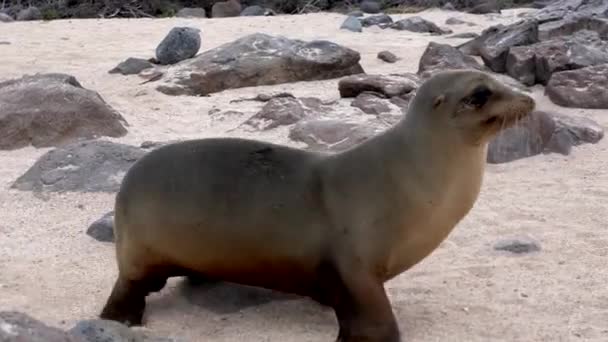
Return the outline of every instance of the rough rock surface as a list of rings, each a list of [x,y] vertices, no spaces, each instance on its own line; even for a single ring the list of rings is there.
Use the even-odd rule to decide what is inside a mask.
[[[157,87],[159,91],[172,95],[204,95],[228,89],[252,86],[269,85],[291,82],[330,79],[364,72],[359,62],[360,54],[353,50],[328,41],[309,41],[293,40],[280,36],[272,36],[260,33],[255,33],[207,51],[192,59],[171,67],[163,76],[163,84]]]
[[[396,55],[389,51],[385,50],[378,53],[377,58],[384,61],[388,63],[393,63],[397,62],[398,58]]]
[[[452,33],[452,31],[448,29],[443,29],[433,23],[418,16],[414,16],[409,18],[403,19],[393,23],[390,28],[398,30],[404,30],[421,33],[429,33],[432,35],[439,35]]]
[[[491,163],[504,163],[544,153],[558,153],[566,155],[571,153],[572,147],[587,143],[596,143],[603,138],[604,132],[601,126],[589,119],[539,111],[535,111],[516,125],[501,132],[490,142],[488,150],[487,161]]]
[[[583,15],[575,13],[567,16],[564,19],[555,21],[547,22],[539,25],[538,32],[539,41],[543,41],[559,37],[571,35],[580,30],[588,30],[595,31],[603,39],[608,39],[608,18],[602,18],[593,16]]]
[[[601,64],[599,65],[573,70],[558,72],[553,74],[546,87],[545,92],[552,102],[561,106],[568,107],[599,109],[608,109],[608,64]]]
[[[114,242],[114,233],[113,229],[114,225],[114,210],[105,214],[99,219],[93,222],[87,229],[86,234],[90,236],[96,240],[102,242]]]
[[[494,36],[498,32],[506,27],[505,25],[500,24],[493,26],[484,29],[478,37],[470,40],[457,46],[458,49],[467,55],[480,56],[480,48],[484,45],[485,41]]]
[[[596,15],[599,17],[608,17],[608,3],[604,0],[552,0],[544,8],[531,15],[536,18],[541,22],[545,22],[561,20],[574,13],[587,16]]]
[[[509,49],[516,46],[527,45],[538,42],[538,23],[533,19],[528,21],[523,21],[498,29],[496,32],[485,39],[480,47],[479,52],[484,62],[492,71],[502,73],[506,71],[506,62]]]
[[[367,27],[375,25],[379,26],[383,28],[387,27],[391,24],[393,23],[393,19],[389,16],[385,14],[381,14],[377,15],[371,16],[361,19],[361,23],[363,27]]]
[[[0,82],[0,149],[15,149],[31,145],[35,147],[43,147],[56,146],[84,139],[91,139],[103,136],[120,137],[127,133],[125,119],[106,103],[97,92],[83,88],[74,77],[66,74],[38,74],[28,75],[21,78]]]
[[[200,30],[196,28],[188,27],[174,27],[160,43],[156,49],[156,59],[158,63],[163,65],[174,64],[187,59],[194,57],[199,50],[201,45]]]
[[[155,66],[147,60],[139,58],[133,58],[131,57],[120,63],[114,68],[109,71],[110,74],[114,74],[119,73],[123,75],[127,75],[138,74],[142,71],[146,69],[152,68]]]
[[[553,73],[561,71],[570,70],[601,64],[608,63],[608,42],[601,40],[597,33],[592,31],[582,30],[571,36],[562,37],[526,46],[514,47],[510,49],[507,59],[507,71],[509,75],[527,85],[539,83],[546,85]]]
[[[364,92],[360,94],[352,101],[351,106],[361,109],[364,113],[374,115],[378,115],[391,112],[391,108],[389,104],[390,102],[378,96],[374,93]]]
[[[341,97],[345,98],[352,97],[356,97],[363,92],[373,92],[382,94],[388,98],[407,94],[419,87],[420,81],[416,75],[412,74],[392,74],[386,75],[364,74],[359,74],[346,77],[341,79],[338,83],[339,92]]]
[[[332,119],[317,119],[302,121],[293,126],[289,134],[290,139],[307,144],[310,150],[326,152],[332,151],[336,152],[348,149],[360,143],[381,132],[385,128],[371,124],[349,122],[344,120]]]
[[[24,313],[13,311],[2,311],[0,314],[0,341],[5,342],[87,342],[71,335],[57,328],[51,327],[43,323]]]
[[[204,8],[192,8],[186,7],[181,9],[176,13],[176,17],[185,18],[206,18],[206,12]]]
[[[313,115],[318,116],[321,112],[330,110],[319,99],[310,97],[299,98],[291,97],[274,97],[267,102],[258,113],[247,120],[245,124],[261,130],[269,130],[281,126],[290,125]]]
[[[348,16],[345,20],[340,27],[340,29],[343,29],[348,30],[354,32],[362,32],[362,28],[361,21],[357,18],[353,16]]]
[[[148,331],[136,330],[128,327],[115,321],[97,319],[81,320],[72,328],[67,332],[72,335],[87,342],[177,342],[176,340],[169,338],[154,336]]]
[[[458,49],[447,44],[442,44],[434,42],[429,42],[419,61],[419,64],[417,74],[423,78],[428,78],[438,71],[453,69],[464,69],[485,70],[485,68],[476,61],[473,57],[466,55]]]
[[[137,147],[100,140],[94,140],[75,143],[51,150],[43,155],[21,176],[12,184],[11,188],[26,191],[41,192],[39,191],[54,192],[76,191],[81,192],[116,192],[124,175],[134,162],[146,153]]]

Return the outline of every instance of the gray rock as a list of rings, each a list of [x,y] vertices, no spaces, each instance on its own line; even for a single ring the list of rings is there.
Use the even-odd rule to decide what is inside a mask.
[[[507,26],[500,24],[493,26],[489,27],[483,30],[479,37],[473,39],[467,42],[461,44],[457,46],[458,49],[467,55],[480,56],[480,48],[484,45],[485,41],[492,37],[501,30]]]
[[[362,32],[362,28],[361,21],[357,18],[352,16],[348,16],[345,20],[340,27],[340,29],[343,29],[348,30],[354,32]]]
[[[249,6],[243,9],[241,13],[240,12],[240,16],[265,16],[267,12],[267,10],[262,7],[257,5],[252,5],[254,6]]]
[[[480,47],[479,52],[485,64],[494,72],[503,73],[506,71],[506,62],[508,54],[510,48],[518,46],[534,44],[538,41],[538,23],[533,20],[528,21],[523,21],[504,27],[485,39]]]
[[[18,21],[28,21],[41,20],[42,18],[42,14],[40,10],[36,7],[31,7],[23,9],[17,14],[17,17],[16,17]]]
[[[240,15],[242,11],[242,6],[238,0],[227,0],[229,1],[217,2],[212,6],[212,18],[227,17],[235,17]]]
[[[603,39],[608,39],[608,19],[575,13],[565,17],[564,19],[555,21],[547,22],[540,25],[538,31],[539,40],[543,41],[571,35],[578,31],[585,30],[595,31]]]
[[[332,151],[336,152],[343,151],[363,142],[373,136],[380,133],[384,129],[368,124],[357,123],[334,119],[318,119],[299,122],[290,130],[289,139],[307,144],[309,150],[327,152]]]
[[[447,38],[464,39],[469,39],[473,38],[473,39],[478,37],[480,36],[476,33],[472,32],[463,32],[465,33],[460,33],[451,35]]]
[[[418,16],[414,16],[412,17],[400,20],[390,25],[390,28],[398,30],[405,30],[414,32],[425,33],[429,33],[432,35],[439,35],[452,33],[452,31],[447,29],[442,29],[435,24],[422,18]]]
[[[83,192],[116,192],[119,188],[123,176],[135,161],[145,154],[144,150],[137,147],[105,141],[94,140],[74,143],[63,147],[54,149],[42,155],[26,173],[21,176],[12,184],[11,188],[25,191],[44,192],[64,192],[68,191]]]
[[[124,136],[127,132],[124,126],[126,122],[122,116],[106,103],[97,92],[83,88],[74,77],[66,74],[38,74],[28,75],[21,78],[0,82],[0,149],[10,150],[27,146],[42,147],[56,146],[84,139],[91,139],[103,136],[118,137]]]
[[[338,83],[340,96],[344,98],[355,97],[364,92],[373,92],[381,94],[389,98],[407,94],[416,89],[420,86],[420,80],[416,75],[410,74],[394,74],[386,75],[364,74],[359,74],[342,78]]]
[[[485,0],[485,1],[476,5],[469,10],[468,9],[468,13],[475,14],[501,13],[500,7],[497,1],[495,0]]]
[[[1,13],[0,11],[0,22],[8,23],[9,22],[13,22],[14,20],[11,16],[5,13]]]
[[[86,234],[90,236],[96,240],[102,242],[114,242],[114,233],[113,229],[114,225],[114,211],[111,211],[102,216],[102,217],[91,224],[87,229]]]
[[[470,22],[464,21],[454,17],[449,17],[451,18],[446,19],[445,24],[448,25],[461,25],[465,24],[469,26],[474,26],[475,24]]]
[[[0,314],[0,341],[5,342],[86,342],[81,339],[74,337],[63,331],[57,328],[51,327],[36,319],[24,313],[13,311],[2,311]]]
[[[174,27],[161,42],[156,49],[156,59],[159,64],[167,65],[168,64],[175,64],[181,61],[194,57],[199,50],[201,45],[200,30],[196,28],[186,27]]]
[[[417,74],[423,78],[428,78],[433,74],[439,71],[454,69],[462,69],[485,70],[486,68],[478,63],[473,57],[466,55],[458,49],[447,44],[442,44],[434,42],[429,42],[419,62]]]
[[[352,101],[351,106],[361,109],[364,113],[374,115],[378,115],[390,112],[391,108],[389,105],[387,100],[383,99],[372,93],[364,92],[360,94]]]
[[[546,87],[545,92],[552,102],[560,106],[578,108],[603,109],[608,109],[608,64],[601,64],[580,69],[558,72],[553,74]]]
[[[393,63],[397,62],[398,58],[396,55],[389,51],[385,50],[378,53],[377,58],[384,61],[385,62],[389,63]]]
[[[367,27],[375,25],[377,25],[383,28],[388,26],[393,23],[393,19],[389,16],[385,14],[381,14],[377,15],[371,16],[361,19],[361,23],[363,27]]]
[[[362,12],[372,14],[376,14],[381,12],[381,7],[379,3],[375,1],[369,0],[365,0],[360,3],[360,8]]]
[[[347,16],[358,17],[363,17],[364,15],[364,13],[363,12],[359,10],[354,10],[356,11],[353,11],[347,14]]]
[[[261,130],[269,130],[281,126],[290,125],[313,115],[318,116],[322,112],[328,110],[321,100],[314,98],[274,97],[267,102],[258,113],[247,120],[245,124]]]
[[[595,15],[598,17],[604,17],[608,16],[608,3],[604,0],[553,0],[542,9],[532,14],[531,15],[541,22],[547,22],[561,20],[574,13],[591,16]]]
[[[525,254],[535,252],[540,252],[541,248],[539,243],[529,238],[517,238],[513,239],[501,240],[494,245],[494,250],[498,251],[502,251],[509,252],[515,254]]]
[[[115,68],[111,69],[108,73],[113,74],[119,73],[123,75],[127,75],[138,74],[142,71],[146,69],[152,68],[155,66],[147,60],[139,58],[135,58],[129,57],[124,61],[118,64]]]
[[[526,46],[514,47],[510,49],[507,59],[507,73],[527,85],[539,83],[546,85],[553,73],[568,70],[572,70],[604,63],[608,63],[608,42],[601,40],[596,32],[583,30],[576,32],[573,36],[562,37]]]
[[[153,336],[150,332],[146,331],[132,329],[118,322],[109,320],[93,319],[80,321],[72,328],[68,332],[73,336],[84,342],[177,342],[176,340],[169,338]]]
[[[206,12],[204,8],[192,8],[186,7],[181,9],[176,13],[176,17],[185,18],[206,18]]]
[[[328,41],[319,40],[306,42],[278,36],[256,33],[207,51],[190,60],[181,63],[168,69],[161,80],[163,84],[156,87],[159,91],[171,95],[205,95],[228,89],[252,86],[269,85],[291,82],[330,79],[364,72],[360,64],[360,54],[353,50]]]

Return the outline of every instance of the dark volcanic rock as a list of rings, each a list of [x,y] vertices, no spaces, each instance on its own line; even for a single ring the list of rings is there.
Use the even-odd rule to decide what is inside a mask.
[[[583,30],[578,32],[571,36],[559,38],[530,45],[511,48],[507,60],[507,73],[527,85],[532,85],[536,83],[547,84],[552,74],[559,71],[570,70],[601,64],[608,63],[608,42],[601,40],[596,32]]]
[[[464,53],[468,55],[480,56],[480,52],[481,48],[485,43],[485,41],[491,38],[501,30],[507,26],[500,24],[498,25],[489,27],[483,30],[480,36],[462,44],[458,45],[457,48]]]
[[[154,65],[147,60],[139,58],[131,58],[131,57],[120,63],[114,68],[109,71],[110,74],[121,73],[119,74],[126,75],[138,74],[142,71],[154,67]]]
[[[290,139],[307,144],[310,150],[327,152],[332,151],[336,152],[348,149],[360,143],[381,132],[384,128],[376,127],[371,124],[366,124],[350,122],[346,122],[342,120],[328,119],[320,119],[316,120],[308,120],[297,123],[291,130],[289,134]]]
[[[319,115],[321,112],[329,110],[319,99],[315,98],[274,97],[267,102],[258,113],[248,119],[245,123],[246,124],[261,130],[267,130],[281,126],[293,124],[303,119],[312,115]]]
[[[389,16],[385,14],[379,14],[381,15],[377,15],[371,16],[361,19],[361,23],[363,27],[367,27],[375,25],[377,25],[383,28],[388,26],[393,23],[393,19]]]
[[[74,77],[66,74],[37,74],[31,76],[27,75],[21,78],[0,82],[0,149],[15,149],[31,145],[35,147],[43,147],[56,146],[84,139],[91,139],[103,136],[120,137],[127,133],[126,122],[123,117],[106,103],[97,92],[83,88]]]
[[[369,0],[365,0],[361,2],[360,7],[361,11],[365,13],[373,14],[377,14],[381,11],[381,7],[379,3],[375,1]]]
[[[608,64],[601,64],[599,65],[573,70],[554,73],[549,81],[545,90],[547,96],[556,104],[566,107],[586,108],[597,109],[608,109]]]
[[[432,35],[439,35],[452,33],[451,30],[442,29],[435,24],[422,18],[417,16],[412,17],[400,20],[390,25],[390,28],[398,30],[405,30],[414,32],[425,33],[429,33]]]
[[[539,40],[543,41],[559,37],[571,35],[578,31],[585,30],[595,31],[603,39],[608,39],[608,19],[591,16],[576,14],[572,14],[561,20],[547,22],[540,25],[538,31]]]
[[[353,16],[348,16],[340,27],[340,29],[345,29],[354,32],[362,32],[362,27],[361,23],[359,19]]]
[[[374,115],[378,115],[390,112],[391,108],[388,101],[372,93],[364,92],[360,94],[352,101],[351,106],[361,109],[364,113]]]
[[[338,84],[340,96],[344,98],[357,96],[363,92],[374,92],[382,94],[389,98],[406,94],[418,88],[420,82],[417,76],[412,74],[396,74],[384,75],[362,74],[345,77],[341,79]]]
[[[546,22],[560,20],[567,17],[572,14],[575,13],[588,16],[595,15],[599,17],[604,17],[608,16],[608,3],[604,0],[552,0],[544,8],[530,15],[536,18],[541,22]]]
[[[86,342],[81,339],[74,337],[59,329],[51,327],[36,319],[24,313],[13,311],[4,311],[0,313],[0,341],[5,342]]]
[[[114,242],[114,233],[113,229],[114,225],[114,211],[111,211],[102,216],[102,217],[91,224],[87,229],[86,234],[90,236],[96,240],[102,242]]]
[[[164,84],[157,87],[159,91],[172,95],[204,95],[228,89],[252,86],[269,85],[291,82],[330,79],[364,72],[359,63],[360,54],[353,50],[328,41],[310,41],[292,40],[281,36],[275,37],[266,34],[256,33],[207,51],[192,59],[171,67],[163,77]]]
[[[398,59],[398,57],[391,52],[386,50],[378,53],[377,58],[384,61],[388,63],[395,63]]]
[[[417,74],[423,78],[427,78],[439,71],[454,69],[462,69],[485,70],[486,68],[478,63],[473,57],[466,55],[458,49],[447,44],[442,44],[434,42],[429,42],[419,62]]]
[[[51,150],[39,158],[31,168],[14,182],[11,188],[19,190],[41,192],[39,191],[58,192],[72,191],[83,192],[117,192],[123,176],[135,161],[145,154],[143,150],[137,147],[105,141],[96,140],[79,142]]]
[[[506,71],[506,62],[509,49],[516,46],[527,45],[538,42],[538,23],[533,20],[516,23],[498,30],[484,40],[480,47],[479,52],[484,62],[492,71],[501,73]]]
[[[174,64],[187,59],[194,57],[199,50],[201,45],[200,30],[196,28],[188,27],[174,27],[161,42],[156,49],[156,59],[158,63],[163,65]]]
[[[467,39],[474,38],[476,38],[480,36],[476,33],[472,32],[463,32],[465,33],[460,33],[451,35],[447,38]]]

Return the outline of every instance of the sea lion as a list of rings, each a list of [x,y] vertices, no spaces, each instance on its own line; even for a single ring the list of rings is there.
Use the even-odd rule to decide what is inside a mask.
[[[116,252],[119,275],[100,317],[133,325],[141,325],[146,295],[163,287],[168,277],[190,275],[262,287],[309,297],[334,309],[339,323],[338,341],[362,341],[395,342],[400,340],[400,332],[383,284],[413,266],[433,251],[473,206],[481,187],[488,142],[496,133],[529,114],[536,107],[532,98],[509,88],[481,71],[455,70],[438,73],[422,84],[401,121],[385,131],[343,152],[332,154],[317,153],[265,142],[235,138],[215,138],[185,141],[163,146],[140,158],[126,173],[115,201]]]

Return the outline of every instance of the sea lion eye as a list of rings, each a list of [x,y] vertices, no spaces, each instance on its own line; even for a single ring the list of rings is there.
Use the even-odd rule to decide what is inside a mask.
[[[478,85],[471,93],[471,94],[463,99],[463,102],[469,105],[479,108],[486,104],[491,96],[493,95],[492,91],[488,87],[484,85]]]

